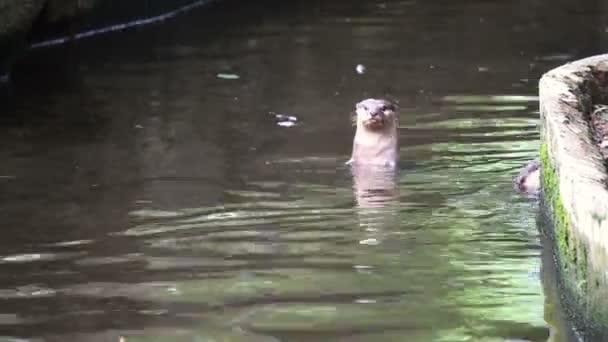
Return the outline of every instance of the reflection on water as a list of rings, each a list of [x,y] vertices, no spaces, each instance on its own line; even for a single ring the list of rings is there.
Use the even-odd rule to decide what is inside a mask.
[[[344,1],[266,2],[236,2],[194,11],[161,25],[83,40],[74,45],[35,50],[15,72],[14,86],[4,98],[0,120],[0,200],[2,238],[0,248],[0,341],[138,341],[548,341],[561,341],[544,318],[555,308],[546,305],[539,276],[541,247],[535,224],[537,205],[512,192],[511,179],[538,150],[536,80],[548,68],[601,48],[597,28],[602,11],[599,4],[576,5],[576,15],[571,15],[571,4],[546,1],[428,3],[419,1]],[[358,179],[345,165],[353,137],[348,114],[357,100],[372,96],[390,96],[400,101],[400,174],[381,187],[389,200],[370,204],[356,192]],[[270,112],[298,117],[298,126],[279,126]],[[367,66],[364,75],[354,71],[358,63]],[[564,27],[565,12],[574,23]]]
[[[366,232],[369,237],[362,240],[358,243],[369,245],[376,245],[380,243],[380,237],[385,230],[389,229],[394,230],[399,224],[399,217],[400,201],[397,184],[398,170],[391,166],[386,166],[359,164],[352,164],[352,170],[354,193],[354,197],[357,204],[356,208],[360,229]]]

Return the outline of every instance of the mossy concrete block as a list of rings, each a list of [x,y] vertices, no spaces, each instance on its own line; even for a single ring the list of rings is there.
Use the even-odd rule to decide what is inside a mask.
[[[561,202],[563,213],[568,218],[572,231],[587,242],[608,251],[608,198],[606,166],[597,146],[592,139],[591,130],[588,122],[590,113],[595,102],[594,95],[598,93],[598,83],[594,76],[595,67],[608,60],[608,54],[588,58],[562,66],[547,73],[541,78],[539,87],[542,124],[542,138],[546,148],[546,156],[542,166],[554,169],[556,179],[553,184],[547,184],[548,179],[544,180],[546,188],[553,186],[558,188],[544,190],[554,193],[556,203]]]
[[[606,163],[593,136],[590,120],[590,115],[595,105],[606,104],[607,95],[608,55],[599,55],[567,64],[550,71],[541,78],[539,86],[542,142],[541,154],[544,201],[553,220],[552,234],[555,242],[567,302],[572,305],[571,315],[586,331],[585,335],[604,338],[608,332],[608,274],[605,270],[608,266],[608,180]]]

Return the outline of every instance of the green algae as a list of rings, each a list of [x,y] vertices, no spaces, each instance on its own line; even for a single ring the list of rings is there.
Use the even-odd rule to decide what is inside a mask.
[[[555,237],[564,267],[576,266],[576,271],[585,278],[587,270],[587,262],[586,249],[580,244],[572,230],[573,228],[570,219],[570,215],[565,207],[560,193],[559,184],[559,175],[553,164],[550,155],[548,143],[543,143],[541,147],[540,156],[542,167],[543,188],[547,202],[551,209],[554,218],[555,228]]]

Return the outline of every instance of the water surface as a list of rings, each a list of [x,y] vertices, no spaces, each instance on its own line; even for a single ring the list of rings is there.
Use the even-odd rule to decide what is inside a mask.
[[[567,341],[561,320],[550,275],[541,283],[541,244],[536,227],[537,204],[512,192],[511,180],[522,165],[536,156],[539,147],[537,81],[542,72],[567,61],[601,50],[601,6],[551,2],[423,1],[284,1],[233,2],[196,10],[164,24],[82,40],[77,43],[33,51],[15,70],[13,87],[4,90],[0,123],[0,229],[0,332],[4,341],[193,341]],[[396,182],[397,199],[383,208],[363,208],[354,198],[352,175],[346,167],[353,131],[349,118],[355,102],[369,96],[387,96],[400,101],[401,172]],[[297,116],[296,126],[280,126],[272,113]],[[359,63],[367,68],[362,75],[354,70]],[[564,17],[577,24],[563,26]]]

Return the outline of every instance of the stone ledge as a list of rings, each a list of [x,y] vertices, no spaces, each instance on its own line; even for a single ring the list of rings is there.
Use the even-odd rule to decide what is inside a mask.
[[[539,87],[543,145],[546,150],[543,163],[547,170],[554,169],[557,179],[555,184],[547,184],[551,179],[544,179],[546,195],[554,195],[555,206],[561,202],[571,229],[587,241],[608,250],[608,199],[606,167],[598,147],[592,140],[590,127],[588,122],[594,101],[594,96],[598,91],[593,72],[595,66],[608,61],[608,54],[588,58],[562,66],[547,73],[541,78]],[[547,171],[542,174],[547,177]]]
[[[541,133],[542,145],[541,149],[543,201],[554,223],[549,232],[554,238],[561,276],[566,291],[567,303],[572,306],[571,314],[588,336],[604,336],[608,326],[608,282],[606,270],[608,266],[608,181],[606,163],[593,136],[590,120],[594,106],[606,100],[606,74],[602,71],[608,60],[608,55],[599,55],[567,64],[550,71],[541,78],[539,88],[542,128]]]

